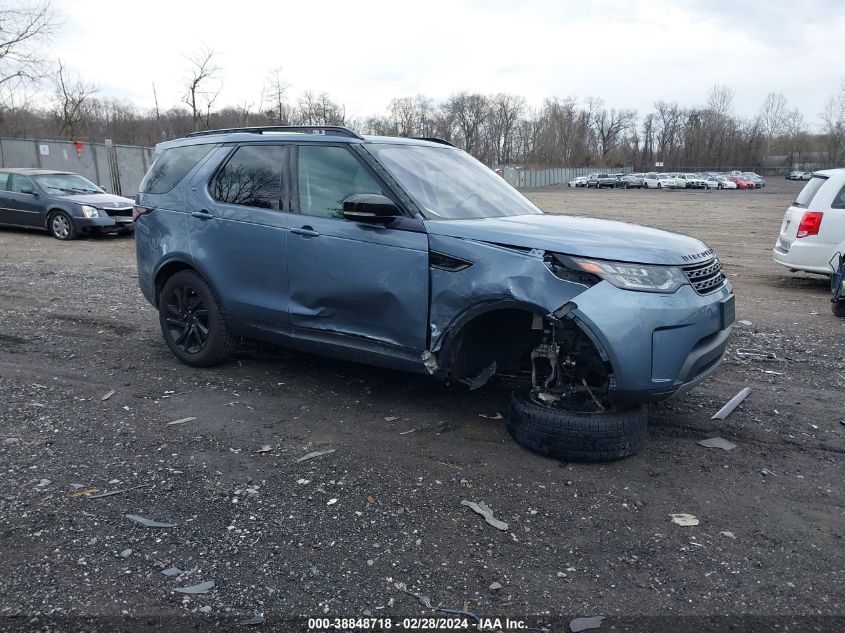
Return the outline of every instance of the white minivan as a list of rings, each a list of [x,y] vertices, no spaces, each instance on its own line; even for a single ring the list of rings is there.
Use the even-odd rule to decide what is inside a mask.
[[[832,275],[838,261],[837,254],[845,254],[845,169],[832,169],[815,172],[785,214],[777,241],[773,250],[774,261],[792,270]]]

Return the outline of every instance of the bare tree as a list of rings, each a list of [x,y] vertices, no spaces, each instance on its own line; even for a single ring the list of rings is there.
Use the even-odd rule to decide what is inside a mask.
[[[784,122],[787,114],[787,101],[783,94],[779,93],[771,92],[767,96],[762,105],[758,117],[759,123],[759,127],[764,138],[764,151],[767,157],[770,153],[775,139],[783,133]]]
[[[46,75],[44,61],[41,55],[42,45],[49,37],[55,25],[55,14],[49,1],[34,3],[4,2],[0,10],[0,109],[14,96],[14,90],[27,82],[42,78]]]
[[[61,132],[68,137],[74,139],[78,138],[81,126],[88,117],[92,103],[92,98],[97,92],[97,88],[92,84],[83,81],[78,77],[67,71],[59,59],[58,68],[53,80],[55,89],[54,100],[54,111],[60,125]]]
[[[267,111],[271,114],[276,123],[283,125],[289,124],[290,120],[291,110],[287,100],[287,93],[288,85],[283,79],[281,73],[281,68],[278,67],[271,70],[265,88],[265,94],[270,107]]]
[[[346,121],[345,107],[333,101],[327,93],[322,93],[318,95],[308,89],[299,98],[295,116],[297,123],[305,125],[344,125]]]
[[[490,107],[487,99],[484,95],[463,92],[450,96],[444,105],[444,109],[453,119],[461,134],[465,151],[476,153],[481,149],[482,127],[490,115]]]
[[[186,91],[182,100],[190,109],[192,117],[194,131],[198,130],[201,123],[208,129],[211,110],[214,103],[219,95],[222,85],[216,81],[220,69],[214,62],[214,51],[210,49],[205,49],[194,55],[187,58],[190,65],[189,76],[184,85]]]
[[[845,145],[845,79],[843,77],[839,92],[829,98],[820,117],[822,121],[822,132],[828,160],[831,164],[836,164],[839,160],[840,153]]]
[[[512,163],[514,155],[514,137],[519,121],[526,109],[526,100],[522,96],[500,93],[490,98],[491,112],[491,134],[495,146],[496,162],[500,164]]]
[[[621,139],[622,134],[636,118],[636,111],[624,109],[617,110],[614,108],[608,109],[601,107],[594,112],[592,119],[593,128],[596,135],[600,160],[604,162],[610,153],[614,150]]]

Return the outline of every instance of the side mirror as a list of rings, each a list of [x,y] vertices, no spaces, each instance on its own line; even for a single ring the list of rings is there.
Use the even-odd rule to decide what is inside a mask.
[[[35,195],[33,188],[29,187],[23,187],[20,189],[20,193],[32,195]]]
[[[343,217],[348,220],[369,223],[385,223],[401,215],[400,211],[393,201],[381,194],[363,193],[365,194],[353,194],[345,198],[342,203]]]

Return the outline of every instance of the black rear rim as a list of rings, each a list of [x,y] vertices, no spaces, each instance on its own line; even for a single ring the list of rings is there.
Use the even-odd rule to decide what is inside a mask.
[[[165,320],[168,333],[175,345],[186,353],[193,354],[200,352],[205,346],[208,340],[209,330],[209,319],[207,306],[198,292],[194,288],[187,286],[174,286],[167,297],[165,305]]]

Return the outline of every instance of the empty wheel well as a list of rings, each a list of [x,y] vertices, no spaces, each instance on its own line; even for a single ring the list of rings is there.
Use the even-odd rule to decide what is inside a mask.
[[[178,272],[185,270],[190,270],[198,273],[198,271],[190,265],[181,261],[173,261],[163,266],[157,273],[155,279],[155,295],[156,305],[158,305],[161,292],[168,279]]]
[[[609,362],[605,361],[588,335],[573,319],[565,318],[556,320],[528,309],[509,308],[496,310],[479,315],[462,326],[453,339],[443,350],[448,363],[448,376],[455,380],[462,380],[479,375],[495,361],[497,373],[528,378],[549,388],[547,381],[553,370],[548,360],[532,361],[532,353],[545,350],[546,356],[551,349],[547,346],[554,344],[557,369],[555,380],[558,389],[577,390],[587,388],[600,398],[606,397],[613,369]]]
[[[542,339],[542,332],[531,328],[536,314],[528,309],[508,308],[487,312],[473,318],[461,326],[446,349],[446,353],[450,378],[458,380],[477,375],[496,361],[498,373],[516,373],[525,368],[526,360],[530,371],[530,352]]]

